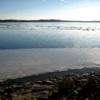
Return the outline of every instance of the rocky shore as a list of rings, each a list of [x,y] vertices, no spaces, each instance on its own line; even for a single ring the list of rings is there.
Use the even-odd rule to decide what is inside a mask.
[[[22,81],[8,80],[0,83],[0,100],[100,100],[100,74],[98,74],[90,73],[92,74],[86,73],[82,74],[67,75],[59,76],[55,76],[48,78],[36,80],[32,80],[32,79],[29,81]]]

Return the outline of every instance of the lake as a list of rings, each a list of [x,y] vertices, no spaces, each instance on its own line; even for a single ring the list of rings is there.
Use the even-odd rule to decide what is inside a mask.
[[[0,24],[0,80],[4,79],[21,77],[48,72],[59,71],[70,69],[73,69],[87,67],[91,68],[92,67],[99,67],[100,63],[100,23],[73,22],[10,22],[7,23],[5,22],[1,23]]]

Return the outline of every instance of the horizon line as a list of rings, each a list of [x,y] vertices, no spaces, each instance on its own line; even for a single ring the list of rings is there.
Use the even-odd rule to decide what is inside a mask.
[[[4,22],[9,21],[9,22],[12,21],[10,22],[15,21],[15,22],[18,21],[20,22],[21,21],[25,22],[24,21],[26,22],[31,21],[29,22],[34,21],[32,22],[37,21],[39,21],[37,22],[42,21],[46,21],[44,22],[48,21],[52,21],[53,23],[53,21],[60,22],[100,22],[100,20],[69,20],[55,19],[0,19],[0,22],[2,22],[6,21]]]

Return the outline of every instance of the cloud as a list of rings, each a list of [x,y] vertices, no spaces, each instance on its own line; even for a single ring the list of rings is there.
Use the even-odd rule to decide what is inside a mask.
[[[71,0],[59,0],[62,2],[69,2]]]
[[[92,6],[90,5],[95,6],[99,6],[100,4],[99,0],[98,2],[90,1],[92,2],[88,2],[84,5],[88,6]]]
[[[63,2],[64,1],[66,0],[59,0]]]
[[[48,0],[42,0],[44,2]]]
[[[100,20],[100,15],[99,10],[100,12],[100,6],[94,5],[96,6],[91,6],[93,5],[89,6],[85,6],[79,7],[68,9],[61,9],[60,12],[59,18],[60,17],[59,19],[64,19],[67,20],[65,19],[72,20]]]
[[[100,7],[98,6],[94,6],[96,7],[85,7],[73,9],[74,10],[69,11],[69,13],[67,12],[66,18],[68,15],[70,19],[71,18],[72,20],[72,18],[78,20],[99,20],[100,18],[100,13],[99,15]],[[74,18],[73,17],[74,15]]]

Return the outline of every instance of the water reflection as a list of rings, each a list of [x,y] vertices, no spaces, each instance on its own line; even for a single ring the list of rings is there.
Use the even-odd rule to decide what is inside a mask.
[[[99,31],[79,31],[79,29],[77,30],[56,30],[58,29],[54,30],[42,30],[44,29],[38,30],[19,30],[21,29],[17,30],[13,29],[9,30],[2,29],[1,31],[0,29],[0,49],[12,49],[29,48],[99,48],[100,46],[100,36]]]

